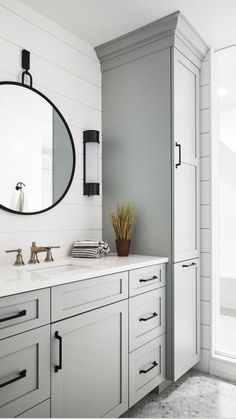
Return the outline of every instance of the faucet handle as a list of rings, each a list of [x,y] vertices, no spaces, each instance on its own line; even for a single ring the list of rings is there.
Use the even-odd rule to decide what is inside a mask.
[[[11,250],[5,250],[6,253],[11,253],[15,252],[17,253],[16,258],[14,265],[17,266],[21,266],[25,265],[24,260],[23,262],[22,249],[13,249]]]
[[[52,250],[50,249],[54,249],[62,247],[60,246],[47,246],[46,249],[46,256],[44,261],[47,262],[53,262],[54,260],[52,254]]]

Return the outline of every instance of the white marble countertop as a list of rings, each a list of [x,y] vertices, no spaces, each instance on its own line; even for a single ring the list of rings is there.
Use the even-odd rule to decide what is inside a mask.
[[[20,267],[0,265],[0,297],[12,295],[34,290],[46,288],[59,285],[78,281],[134,269],[168,262],[168,258],[164,257],[147,256],[139,255],[131,255],[127,257],[121,257],[111,255],[98,259],[73,258],[69,257],[61,258],[54,262],[50,263],[43,262],[36,265],[27,265]]]

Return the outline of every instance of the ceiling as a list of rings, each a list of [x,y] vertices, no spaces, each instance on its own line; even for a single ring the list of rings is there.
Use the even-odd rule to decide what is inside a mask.
[[[236,26],[235,22],[236,10],[236,0],[39,0],[21,0],[26,4],[61,26],[92,46],[96,46],[160,18],[177,10],[181,11],[209,44],[213,46],[220,47],[228,43],[236,42]]]

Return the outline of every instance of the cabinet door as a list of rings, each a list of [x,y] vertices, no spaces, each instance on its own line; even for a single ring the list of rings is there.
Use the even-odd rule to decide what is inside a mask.
[[[200,289],[199,258],[185,262],[183,262],[173,265],[173,296],[174,309],[173,316],[174,338],[173,350],[174,368],[174,381],[176,380],[196,364],[200,359]]]
[[[173,238],[172,261],[176,262],[193,258],[199,257],[199,70],[185,57],[175,49],[173,49],[173,89],[174,93],[173,108],[173,168]]]
[[[61,321],[52,326],[52,392],[51,397],[52,417],[118,417],[128,409],[128,301],[123,301],[118,303]],[[56,331],[59,335],[59,339],[54,336]],[[56,364],[62,369],[55,370]]]

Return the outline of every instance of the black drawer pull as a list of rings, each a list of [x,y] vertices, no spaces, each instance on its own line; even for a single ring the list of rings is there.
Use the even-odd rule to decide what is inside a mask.
[[[27,373],[27,370],[25,369],[21,371],[17,377],[6,382],[2,384],[0,384],[0,388],[2,388],[13,383],[26,377]]]
[[[192,266],[196,266],[196,263],[192,262],[191,264],[185,265],[187,264],[182,265],[183,268],[187,268]]]
[[[153,318],[158,316],[158,315],[155,311],[152,315],[146,318],[139,318],[139,321],[147,321]]]
[[[153,280],[158,279],[158,276],[154,275],[152,278],[144,279],[140,279],[139,281],[140,283],[144,282],[148,282]]]
[[[18,314],[3,318],[0,319],[0,323],[3,322],[18,318],[25,316],[27,313],[27,311],[25,310],[21,310]]]
[[[182,163],[181,152],[181,143],[180,145],[177,141],[175,144],[176,148],[177,146],[179,150],[179,162],[175,165],[177,169]]]
[[[55,338],[59,340],[59,365],[56,365],[55,367],[55,371],[56,373],[60,370],[62,369],[62,337],[60,336],[58,331],[56,331],[55,334]]]
[[[155,360],[152,364],[152,366],[146,370],[141,370],[140,369],[139,374],[146,374],[147,373],[157,366],[158,366],[158,364]]]

